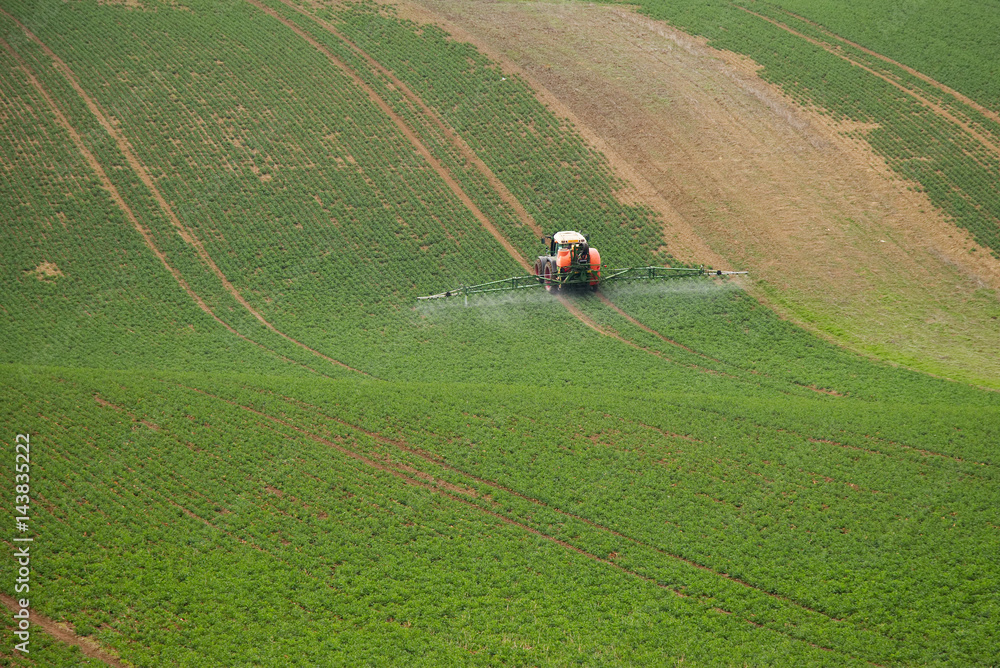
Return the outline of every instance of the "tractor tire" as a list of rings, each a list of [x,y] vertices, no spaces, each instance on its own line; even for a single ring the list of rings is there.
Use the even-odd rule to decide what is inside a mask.
[[[548,259],[542,260],[542,265],[543,283],[547,291],[552,292],[557,291],[559,287],[558,283],[553,280],[553,269],[554,262]]]

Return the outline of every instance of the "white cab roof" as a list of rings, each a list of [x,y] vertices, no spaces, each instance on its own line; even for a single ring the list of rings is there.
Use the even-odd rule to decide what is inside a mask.
[[[584,236],[578,232],[574,231],[560,231],[554,235],[553,239],[557,244],[574,243],[580,243],[585,241]]]

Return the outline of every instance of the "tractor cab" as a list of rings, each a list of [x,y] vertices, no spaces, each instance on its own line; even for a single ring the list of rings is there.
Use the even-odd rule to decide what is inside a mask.
[[[563,231],[542,237],[542,243],[547,246],[548,255],[538,257],[533,274],[550,290],[569,285],[587,285],[595,290],[600,279],[600,257],[596,249],[590,248],[587,239],[582,233],[574,231]]]
[[[549,247],[549,256],[557,256],[560,251],[571,251],[580,244],[587,244],[587,239],[583,234],[573,231],[563,231],[542,237],[542,242]]]

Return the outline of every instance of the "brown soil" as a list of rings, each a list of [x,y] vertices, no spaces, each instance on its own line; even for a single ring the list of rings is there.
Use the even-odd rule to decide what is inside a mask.
[[[995,354],[1000,263],[935,209],[925,195],[911,190],[864,141],[845,134],[863,127],[836,123],[818,110],[802,108],[756,74],[758,66],[745,57],[708,48],[703,41],[622,7],[541,1],[499,2],[491,0],[405,0],[395,3],[402,18],[438,24],[458,40],[470,42],[509,71],[520,74],[555,113],[569,119],[633,187],[621,197],[646,203],[662,214],[665,240],[675,257],[720,267],[751,270],[747,287],[783,315],[851,347],[938,373],[994,385],[1000,384],[1000,359]]]
[[[38,280],[45,281],[58,278],[64,275],[64,271],[63,273],[54,262],[43,261],[33,270],[27,272],[35,275]]]
[[[85,656],[101,661],[110,666],[118,668],[125,668],[126,664],[121,662],[118,658],[108,651],[101,648],[96,642],[89,638],[79,636],[64,623],[57,622],[31,609],[31,623],[38,626],[55,639],[61,642],[79,647]],[[6,607],[15,612],[20,609],[13,597],[0,593],[0,599]]]

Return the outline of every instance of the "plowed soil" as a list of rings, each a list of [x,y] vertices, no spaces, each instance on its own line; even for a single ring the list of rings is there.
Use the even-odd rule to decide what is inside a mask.
[[[712,49],[702,41],[626,8],[573,2],[497,2],[493,0],[408,0],[396,3],[400,16],[422,23],[436,23],[459,40],[472,43],[508,70],[522,75],[555,113],[568,118],[632,186],[622,199],[644,202],[662,212],[666,243],[678,258],[753,272],[748,288],[786,317],[854,349],[942,375],[1000,387],[1000,360],[994,353],[1000,330],[1000,264],[890,170],[865,142],[845,136],[849,128],[812,109],[804,109],[757,75],[757,65],[742,56]]]

